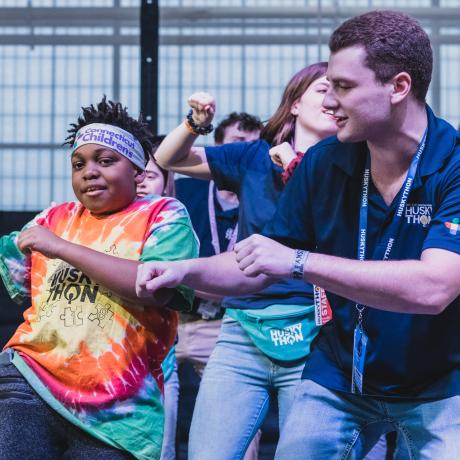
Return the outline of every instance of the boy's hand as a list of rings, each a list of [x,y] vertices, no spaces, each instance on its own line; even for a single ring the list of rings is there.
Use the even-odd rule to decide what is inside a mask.
[[[144,298],[151,297],[157,291],[162,288],[173,288],[182,283],[186,273],[184,268],[180,261],[168,262],[152,261],[138,265],[136,283],[136,293],[138,297]]]
[[[59,258],[60,249],[65,241],[46,228],[39,225],[36,225],[20,233],[18,240],[18,246],[21,251],[26,254],[35,251],[42,253],[45,256],[49,258]]]
[[[288,142],[283,142],[283,143],[275,146],[270,149],[269,152],[272,162],[286,170],[292,160],[297,156],[291,146]]]
[[[249,237],[235,244],[234,250],[239,268],[246,276],[255,277],[262,274],[275,279],[290,277],[295,256],[295,251],[292,249],[264,236],[258,234],[254,234]]]
[[[202,127],[206,127],[210,125],[213,119],[215,112],[216,107],[215,100],[213,96],[207,93],[203,92],[196,92],[191,95],[188,99],[188,104],[193,110],[193,115],[192,113],[193,120],[198,126]]]

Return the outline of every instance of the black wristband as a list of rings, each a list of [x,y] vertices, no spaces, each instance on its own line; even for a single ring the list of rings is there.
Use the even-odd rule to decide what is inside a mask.
[[[212,132],[214,128],[212,124],[209,125],[205,127],[199,126],[197,125],[193,119],[193,108],[192,110],[191,108],[186,117],[187,122],[190,127],[195,134],[200,135],[206,135]]]

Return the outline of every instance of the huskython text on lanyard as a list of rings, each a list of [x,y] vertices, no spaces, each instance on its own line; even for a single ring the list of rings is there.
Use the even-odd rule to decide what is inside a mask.
[[[383,254],[380,245],[376,245],[372,260],[388,260],[402,221],[403,214],[413,183],[419,161],[425,146],[427,130],[425,132],[410,165],[404,184],[400,200],[396,210],[388,232],[388,241]],[[366,350],[368,338],[363,329],[363,317],[366,306],[358,304],[355,305],[358,312],[358,321],[354,330],[353,361],[351,392],[362,394],[363,390],[363,381]],[[358,251],[357,256],[358,260],[364,261],[366,257],[367,224],[368,210],[368,198],[370,175],[370,156],[368,152],[363,177],[359,218]]]

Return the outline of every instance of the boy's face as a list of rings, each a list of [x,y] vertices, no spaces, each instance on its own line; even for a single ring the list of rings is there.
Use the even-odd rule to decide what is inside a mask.
[[[374,71],[365,65],[366,52],[362,46],[351,46],[331,54],[328,67],[327,75],[330,85],[322,104],[327,110],[331,110],[335,116],[338,129],[337,135],[340,142],[347,142],[372,141],[384,138],[388,133],[388,128],[391,123],[391,107],[390,97],[392,90],[391,82],[383,84],[376,80]]]
[[[114,213],[128,206],[135,198],[137,185],[143,178],[144,174],[138,171],[132,163],[126,158],[113,150],[94,144],[87,144],[80,147],[71,156],[72,170],[72,187],[78,200],[95,215],[101,215]]]

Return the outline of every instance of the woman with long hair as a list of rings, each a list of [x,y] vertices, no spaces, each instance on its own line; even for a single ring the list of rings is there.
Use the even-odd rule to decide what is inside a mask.
[[[295,389],[300,380],[305,360],[318,329],[315,320],[312,288],[302,281],[283,280],[253,295],[224,298],[224,305],[227,309],[218,341],[205,370],[196,402],[190,433],[189,458],[193,460],[233,460],[242,458],[251,440],[261,425],[267,413],[272,396],[277,395],[279,411],[279,424],[281,430],[293,398]],[[194,177],[214,180],[218,188],[235,192],[240,200],[238,240],[259,232],[273,216],[279,195],[284,188],[282,163],[289,163],[295,152],[303,152],[322,139],[336,132],[335,118],[322,107],[322,100],[329,84],[325,77],[327,63],[317,63],[303,69],[293,76],[284,91],[280,105],[263,129],[260,140],[210,147],[192,147],[198,135],[210,132],[215,109],[214,99],[207,93],[196,93],[189,98],[190,112],[186,120],[168,135],[157,150],[155,158],[162,167]],[[280,145],[272,150],[273,162],[270,156],[270,148]]]

